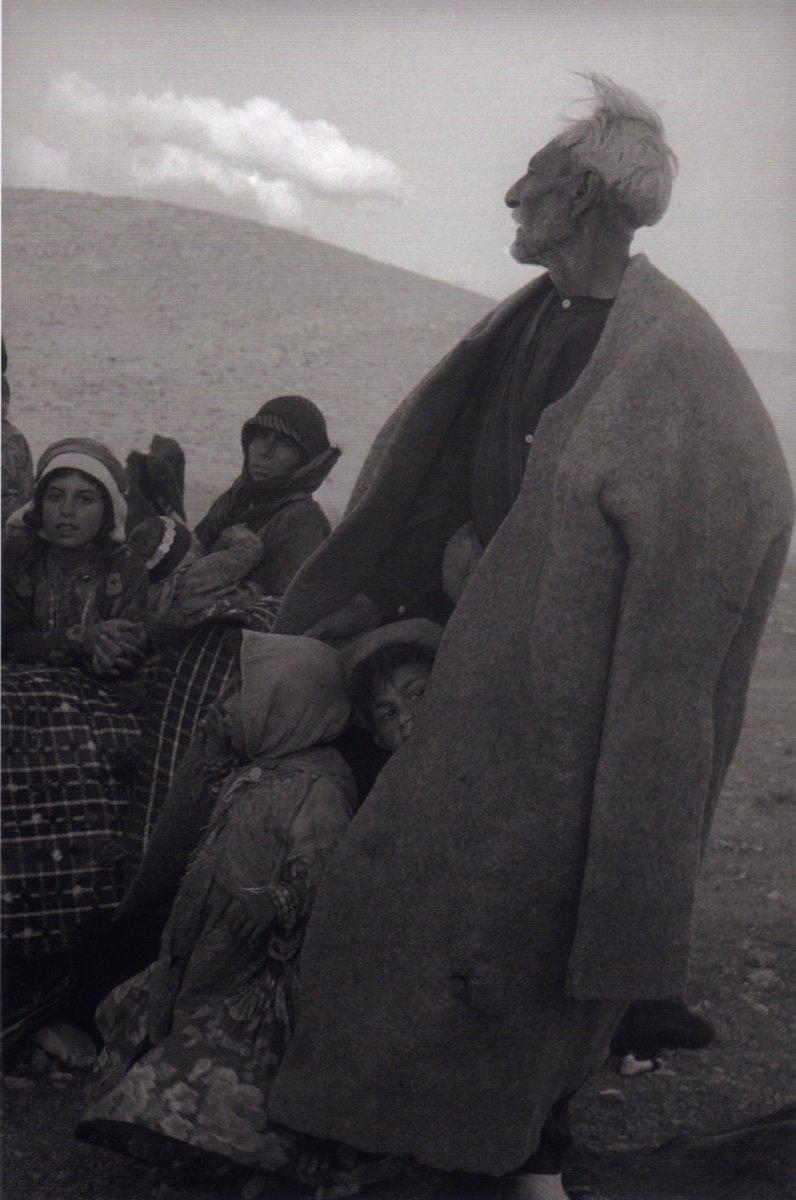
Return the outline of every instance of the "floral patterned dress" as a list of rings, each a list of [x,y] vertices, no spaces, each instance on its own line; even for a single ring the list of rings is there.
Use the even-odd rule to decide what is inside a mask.
[[[299,995],[298,955],[319,875],[355,809],[355,789],[347,765],[331,747],[317,746],[277,756],[264,754],[234,771],[222,788],[207,831],[191,861],[165,929],[158,961],[114,990],[99,1008],[96,1022],[106,1044],[98,1062],[94,1096],[77,1129],[79,1137],[166,1165],[193,1162],[198,1154],[219,1156],[259,1172],[279,1172],[302,1184],[317,1198],[355,1194],[363,1183],[384,1177],[392,1170],[386,1161],[271,1124],[267,1115],[269,1091],[295,1024]],[[257,940],[232,938],[226,920],[225,897],[243,904],[255,920],[265,907],[277,917]]]

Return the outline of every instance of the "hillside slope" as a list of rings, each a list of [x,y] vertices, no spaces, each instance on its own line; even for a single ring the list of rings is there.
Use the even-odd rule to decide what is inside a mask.
[[[321,497],[331,511],[342,508],[371,437],[397,402],[494,301],[301,236],[248,221],[157,202],[25,189],[3,189],[3,329],[10,356],[13,418],[28,437],[35,454],[56,437],[83,432],[107,440],[120,455],[147,444],[153,431],[179,438],[187,453],[189,518],[198,519],[207,503],[236,473],[239,463],[238,430],[244,418],[272,395],[300,391],[319,403],[345,453]]]

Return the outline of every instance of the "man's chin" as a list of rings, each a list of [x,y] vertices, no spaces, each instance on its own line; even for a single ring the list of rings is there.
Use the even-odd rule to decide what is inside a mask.
[[[509,248],[509,252],[512,258],[520,264],[529,265],[538,264],[538,259],[533,249],[521,242],[515,240]]]

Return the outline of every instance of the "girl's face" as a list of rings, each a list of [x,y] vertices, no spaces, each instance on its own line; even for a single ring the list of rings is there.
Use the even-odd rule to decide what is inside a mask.
[[[44,538],[53,545],[65,549],[78,549],[93,541],[102,529],[105,513],[103,494],[99,486],[79,471],[70,471],[59,475],[46,483],[42,497],[42,523],[41,532]]]
[[[296,442],[276,431],[264,430],[253,437],[247,448],[247,464],[250,476],[256,482],[270,482],[284,478],[292,473],[303,459],[303,452]]]
[[[391,675],[382,681],[373,696],[372,705],[372,716],[374,739],[381,748],[392,753],[408,740],[429,678],[430,668],[422,661],[406,663],[396,668]]]

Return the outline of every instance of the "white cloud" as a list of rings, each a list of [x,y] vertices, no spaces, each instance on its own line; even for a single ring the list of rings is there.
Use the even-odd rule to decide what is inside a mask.
[[[131,178],[144,187],[154,189],[171,182],[181,183],[202,182],[228,198],[253,196],[265,216],[276,224],[300,227],[302,220],[301,200],[295,187],[290,181],[281,179],[267,180],[255,171],[226,165],[198,152],[172,143],[160,143],[141,147],[131,150],[127,164]]]
[[[336,127],[321,119],[300,120],[272,99],[256,96],[235,107],[214,98],[161,93],[109,94],[78,74],[63,74],[52,82],[45,107],[46,139],[24,134],[13,138],[6,181],[31,186],[67,187],[104,192],[132,191],[168,195],[171,189],[195,185],[226,198],[249,200],[269,222],[296,228],[303,224],[302,194],[334,197],[400,199],[403,189],[399,170],[389,159],[364,147],[350,143]]]

